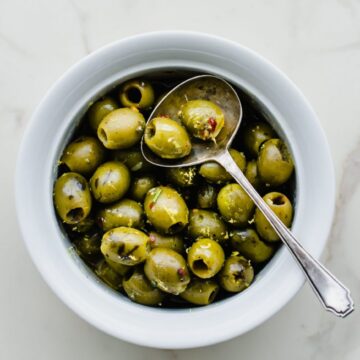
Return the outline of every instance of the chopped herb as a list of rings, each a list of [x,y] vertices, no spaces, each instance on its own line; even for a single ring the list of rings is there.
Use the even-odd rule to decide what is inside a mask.
[[[153,199],[149,205],[149,208],[152,209],[156,203],[162,191],[162,189],[157,189],[157,190],[153,198]]]

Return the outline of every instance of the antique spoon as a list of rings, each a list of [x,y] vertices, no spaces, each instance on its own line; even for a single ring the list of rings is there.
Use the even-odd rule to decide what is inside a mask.
[[[181,105],[190,100],[199,99],[209,100],[221,105],[225,118],[225,125],[215,142],[207,142],[197,141],[193,143],[191,154],[184,158],[175,160],[163,159],[151,152],[142,138],[141,147],[142,153],[146,160],[155,165],[165,167],[179,167],[197,165],[209,161],[215,161],[226,169],[249,196],[264,215],[292,254],[303,271],[313,290],[326,310],[331,312],[340,317],[347,317],[355,308],[348,289],[320,263],[310,255],[296,239],[289,229],[282,223],[250,183],[234,161],[228,150],[239,128],[242,117],[242,108],[240,100],[234,89],[223,79],[210,75],[199,75],[185,81],[175,87],[158,103],[149,117],[148,122],[153,118],[165,114],[174,120],[178,120],[178,113]]]

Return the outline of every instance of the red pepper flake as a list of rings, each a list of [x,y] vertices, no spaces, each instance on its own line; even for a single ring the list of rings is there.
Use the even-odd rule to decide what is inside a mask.
[[[151,233],[149,236],[149,238],[150,242],[154,244],[156,240],[156,239],[155,235]]]
[[[180,280],[182,281],[186,275],[186,271],[182,268],[179,268],[177,271],[178,275],[180,276]]]
[[[214,119],[216,118],[210,117],[208,120],[208,124],[209,124],[211,128],[211,132],[214,132],[216,128],[217,124],[216,120]]]
[[[157,201],[162,191],[162,189],[157,189],[157,191],[154,196],[152,201],[150,202],[149,206],[150,210],[153,208]]]

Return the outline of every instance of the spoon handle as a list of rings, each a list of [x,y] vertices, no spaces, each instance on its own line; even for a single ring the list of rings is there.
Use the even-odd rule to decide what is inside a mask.
[[[278,235],[288,248],[296,260],[306,276],[313,290],[326,310],[331,312],[340,317],[345,317],[351,313],[354,309],[354,304],[349,291],[344,285],[321,264],[308,253],[296,239],[290,231],[275,214],[253,187],[234,161],[228,151],[215,158],[234,178],[242,187],[270,223]]]

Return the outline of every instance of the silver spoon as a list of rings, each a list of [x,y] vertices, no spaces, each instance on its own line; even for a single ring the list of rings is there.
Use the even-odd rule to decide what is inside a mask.
[[[178,112],[182,104],[190,100],[199,99],[204,99],[212,101],[220,105],[224,112],[225,118],[225,126],[216,139],[216,143],[197,141],[193,143],[192,152],[187,157],[177,160],[166,160],[159,157],[150,151],[142,139],[141,150],[146,160],[155,165],[165,167],[179,167],[195,165],[210,161],[216,161],[224,167],[243,188],[261,211],[290,251],[305,274],[313,290],[326,310],[331,312],[340,317],[347,317],[354,309],[354,304],[350,295],[350,291],[323,266],[308,253],[296,239],[289,229],[282,223],[249,182],[232,158],[228,150],[239,128],[242,117],[242,107],[238,96],[234,89],[223,79],[209,75],[200,75],[189,79],[183,82],[170,91],[157,105],[149,117],[148,121],[157,116],[166,114],[174,120],[178,119]]]

